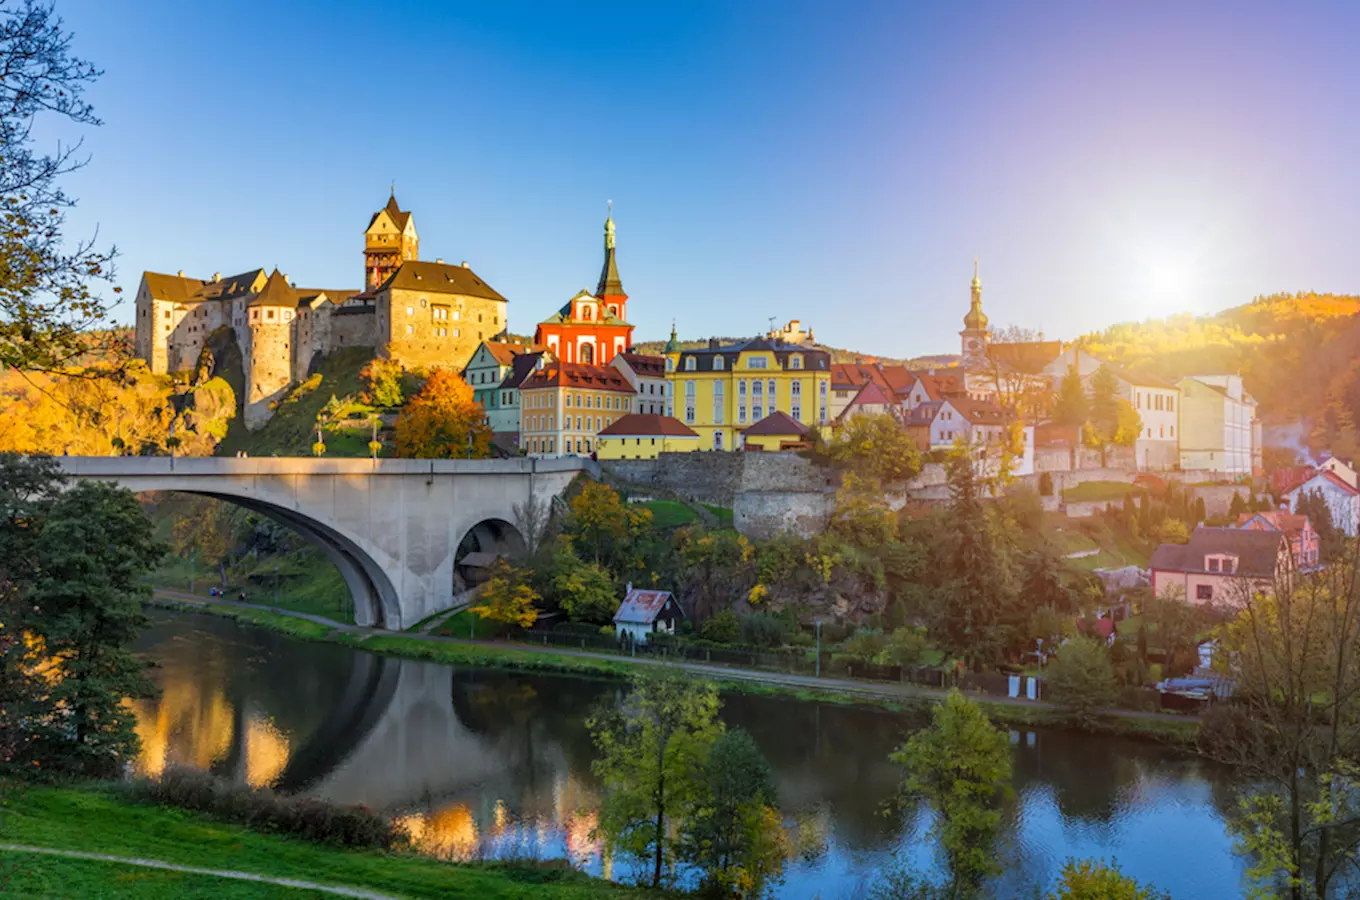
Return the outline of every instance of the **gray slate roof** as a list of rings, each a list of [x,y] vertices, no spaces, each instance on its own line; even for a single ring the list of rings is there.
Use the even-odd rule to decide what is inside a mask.
[[[1284,538],[1283,533],[1277,532],[1201,526],[1194,531],[1188,544],[1161,544],[1152,556],[1150,568],[1156,570],[1213,574],[1205,566],[1205,555],[1229,554],[1238,556],[1236,575],[1265,578],[1274,577]]]

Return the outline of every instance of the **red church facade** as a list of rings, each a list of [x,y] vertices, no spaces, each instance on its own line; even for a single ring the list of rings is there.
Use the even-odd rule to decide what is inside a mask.
[[[537,325],[534,342],[545,347],[558,359],[564,362],[600,366],[608,365],[614,356],[631,348],[633,326],[626,321],[628,296],[623,290],[615,258],[615,230],[612,215],[605,222],[605,260],[595,295],[583,290],[576,295],[554,315]]]

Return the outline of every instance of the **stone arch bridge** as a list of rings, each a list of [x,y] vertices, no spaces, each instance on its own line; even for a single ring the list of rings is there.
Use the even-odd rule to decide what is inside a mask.
[[[322,550],[338,568],[351,592],[357,624],[399,631],[452,604],[456,567],[465,560],[487,561],[488,555],[524,546],[518,528],[524,510],[535,507],[543,514],[579,473],[598,474],[592,461],[581,459],[434,460],[274,458],[61,457],[62,467],[71,478],[113,481],[135,492],[178,491],[210,497],[245,507],[291,527]]]

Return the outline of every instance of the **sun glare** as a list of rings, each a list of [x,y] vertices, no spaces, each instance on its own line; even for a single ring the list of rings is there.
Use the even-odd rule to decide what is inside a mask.
[[[1187,308],[1193,300],[1193,277],[1185,266],[1168,262],[1149,265],[1146,274],[1146,280],[1140,310],[1145,317],[1163,316]]]

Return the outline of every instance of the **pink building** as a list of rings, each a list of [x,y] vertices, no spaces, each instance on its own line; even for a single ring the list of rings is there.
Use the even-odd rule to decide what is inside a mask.
[[[1155,550],[1150,565],[1152,591],[1159,596],[1170,590],[1181,590],[1188,602],[1198,604],[1234,603],[1242,590],[1270,590],[1276,578],[1285,576],[1292,568],[1284,532],[1278,531],[1198,526],[1187,544],[1162,544]]]
[[[1240,529],[1280,532],[1284,534],[1288,542],[1292,564],[1296,570],[1305,571],[1317,567],[1319,563],[1319,538],[1307,515],[1295,514],[1283,510],[1241,514],[1236,525]]]

